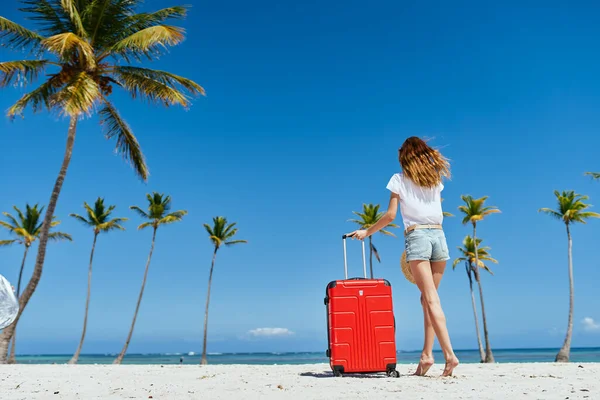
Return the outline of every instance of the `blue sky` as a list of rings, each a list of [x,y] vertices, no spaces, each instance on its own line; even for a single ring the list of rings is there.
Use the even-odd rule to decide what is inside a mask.
[[[587,195],[600,212],[600,183],[583,176],[584,171],[599,171],[600,94],[597,7],[528,2],[428,4],[413,2],[304,2],[292,4],[265,0],[250,3],[238,1],[195,2],[184,25],[189,38],[152,66],[190,77],[205,87],[208,96],[196,100],[189,111],[148,106],[116,92],[113,98],[142,144],[152,174],[147,185],[140,182],[101,134],[95,117],[80,123],[71,166],[56,210],[61,230],[71,233],[76,241],[49,245],[42,280],[19,325],[19,353],[68,353],[75,350],[81,331],[92,233],[67,216],[100,196],[116,206],[115,216],[129,217],[126,230],[98,238],[86,353],[120,351],[131,323],[152,233],[135,229],[141,220],[127,208],[132,205],[146,206],[145,194],[154,190],[172,195],[174,208],[190,211],[181,223],[159,229],[145,295],[129,352],[201,351],[204,304],[212,247],[201,225],[220,214],[238,223],[240,237],[250,243],[222,250],[218,256],[212,291],[209,327],[209,351],[323,351],[326,347],[324,295],[327,282],[343,277],[341,234],[355,228],[348,221],[365,201],[387,205],[386,183],[399,168],[396,150],[409,135],[428,137],[452,160],[452,180],[446,183],[444,209],[458,215],[461,194],[484,195],[503,212],[480,223],[478,231],[499,263],[483,281],[492,347],[560,347],[568,320],[567,247],[565,226],[537,212],[540,207],[555,207],[554,190],[572,189]],[[24,120],[0,119],[2,188],[0,211],[31,203],[46,204],[62,158],[68,122],[49,115],[27,113]],[[600,344],[597,284],[600,280],[597,247],[600,221],[573,227],[576,306],[573,347]],[[419,349],[422,344],[422,316],[417,288],[404,280],[398,264],[404,246],[401,231],[396,238],[374,237],[383,260],[374,271],[392,282],[399,349]],[[455,348],[476,348],[475,333],[467,279],[462,269],[448,271],[439,290]],[[16,283],[22,248],[0,249],[0,273]],[[455,217],[444,222],[452,258],[470,228]],[[355,275],[361,274],[360,247],[353,241],[349,245],[350,268]],[[5,110],[20,96],[19,88],[0,91],[0,109]],[[249,332],[261,328],[284,328],[294,334],[258,337]],[[2,6],[1,15],[21,22],[13,0]],[[144,7],[155,10],[178,2],[147,0]],[[19,59],[22,54],[0,50],[0,60]],[[36,252],[31,253],[25,275],[30,275]],[[592,319],[585,330],[584,317]]]

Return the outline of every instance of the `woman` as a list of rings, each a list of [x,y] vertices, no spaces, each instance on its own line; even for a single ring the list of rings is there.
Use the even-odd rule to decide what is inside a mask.
[[[438,338],[446,363],[442,376],[451,376],[459,361],[453,351],[437,289],[442,278],[449,255],[446,240],[442,226],[443,217],[441,205],[442,177],[450,178],[449,162],[436,150],[430,147],[421,138],[409,137],[399,150],[399,161],[403,172],[394,174],[386,187],[391,191],[388,209],[378,222],[368,229],[355,231],[347,235],[360,240],[364,240],[389,224],[395,219],[399,203],[404,224],[406,259],[409,263],[414,278],[421,293],[421,300],[424,316],[424,347],[415,375],[425,375],[434,362],[433,353],[434,337]]]

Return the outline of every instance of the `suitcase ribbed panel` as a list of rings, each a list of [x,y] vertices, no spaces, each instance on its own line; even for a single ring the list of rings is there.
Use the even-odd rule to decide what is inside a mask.
[[[387,365],[396,363],[395,335],[393,309],[391,294],[391,287],[387,286],[383,280],[351,280],[347,281],[337,281],[334,287],[328,289],[328,329],[331,367],[343,367],[344,372],[385,372]]]

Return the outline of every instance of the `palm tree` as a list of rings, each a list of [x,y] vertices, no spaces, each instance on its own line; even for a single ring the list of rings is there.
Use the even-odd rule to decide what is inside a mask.
[[[208,317],[210,298],[212,280],[217,252],[222,245],[229,246],[241,243],[247,243],[247,240],[232,240],[239,230],[235,227],[236,223],[229,223],[225,217],[218,216],[213,218],[213,227],[207,224],[203,224],[214,247],[209,276],[204,325],[204,334],[203,349],[201,361],[202,366],[207,364],[207,337]]]
[[[461,262],[465,262],[465,269],[469,280],[469,284],[476,328],[478,345],[481,362],[485,362],[485,353],[482,344],[474,294],[473,287],[473,277],[474,271],[476,265],[480,268],[484,269],[493,275],[491,269],[482,261],[489,261],[494,263],[498,262],[489,255],[489,247],[482,247],[480,246],[482,239],[477,237],[477,246],[478,260],[475,259],[475,243],[469,234],[463,239],[463,246],[457,248],[462,255],[462,257],[456,258],[453,263],[453,270]]]
[[[131,206],[130,209],[134,210],[137,214],[148,221],[139,225],[138,230],[144,229],[148,227],[152,227],[153,231],[151,246],[144,274],[141,288],[136,307],[131,327],[124,346],[121,352],[113,362],[115,364],[120,364],[124,357],[132,337],[146,282],[149,268],[154,248],[157,230],[160,226],[181,221],[183,217],[187,214],[187,211],[181,210],[169,213],[171,206],[171,197],[155,192],[151,195],[147,193],[147,199],[149,203],[148,208],[148,212],[144,211],[138,206]]]
[[[0,337],[0,363],[5,361],[2,350],[6,348],[10,337],[41,278],[51,222],[70,162],[79,120],[98,111],[99,121],[108,139],[116,139],[116,148],[132,165],[137,175],[146,182],[149,172],[138,141],[130,128],[109,99],[114,87],[122,88],[134,98],[141,98],[153,103],[166,106],[180,105],[186,108],[190,105],[190,95],[204,94],[203,88],[191,80],[167,72],[130,65],[134,61],[157,59],[169,47],[182,43],[185,33],[182,28],[165,24],[168,20],[184,18],[186,13],[186,7],[170,7],[154,12],[135,12],[143,0],[21,0],[24,6],[21,10],[39,24],[37,30],[32,30],[0,16],[0,47],[36,54],[36,59],[0,62],[0,88],[18,84],[26,87],[40,76],[47,78],[36,88],[21,97],[7,112],[11,120],[30,106],[34,112],[46,110],[68,118],[69,124],[64,157],[50,197],[39,238],[39,247],[32,278],[21,296],[19,311],[15,321]]]
[[[599,180],[600,180],[600,173],[596,172],[586,172],[585,175],[588,175],[592,177],[592,179]]]
[[[87,327],[88,314],[91,292],[92,270],[92,266],[96,242],[99,234],[103,232],[109,232],[115,230],[125,230],[120,224],[128,219],[126,218],[116,218],[110,219],[111,214],[115,207],[113,204],[106,209],[103,198],[98,197],[94,204],[93,208],[89,206],[87,202],[84,202],[84,207],[87,213],[87,218],[76,214],[70,214],[70,216],[81,222],[86,226],[92,228],[94,233],[88,271],[88,279],[87,294],[82,335],[77,349],[75,353],[68,363],[71,364],[76,364],[80,355],[84,341]]]
[[[42,224],[40,220],[44,207],[38,208],[38,203],[32,207],[28,204],[26,204],[25,214],[16,206],[13,207],[17,214],[16,218],[8,212],[2,212],[9,222],[0,221],[0,226],[9,230],[17,238],[9,240],[0,240],[0,246],[8,246],[14,244],[20,244],[24,245],[24,252],[19,272],[16,295],[19,299],[24,268],[28,252],[31,246],[40,236]],[[15,363],[16,329],[13,329],[11,335],[6,342],[6,346],[12,340],[12,344],[8,361],[10,363]],[[72,237],[68,234],[63,232],[50,232],[47,239],[56,241],[67,240],[72,241]],[[0,357],[7,357],[7,347],[0,347],[2,354]],[[52,218],[51,227],[59,225],[60,221],[55,220],[56,216]]]
[[[476,229],[478,221],[482,221],[485,217],[494,213],[500,213],[500,210],[494,206],[483,206],[488,197],[486,196],[476,199],[469,195],[462,195],[461,198],[466,204],[458,207],[459,209],[464,215],[462,223],[466,224],[470,222],[473,226],[473,234],[475,261],[475,265],[479,265],[479,259],[477,246],[478,242],[476,238]],[[475,279],[478,284],[482,313],[485,343],[486,347],[485,362],[488,363],[495,363],[489,340],[483,295],[483,292],[479,272],[476,267],[473,271]]]
[[[380,205],[368,204],[363,204],[363,212],[361,213],[354,211],[352,212],[360,218],[358,219],[352,219],[348,222],[353,222],[360,226],[360,229],[368,229],[380,220],[384,213],[379,211]],[[370,264],[370,275],[373,279],[373,253],[380,263],[380,258],[377,250],[372,242],[372,236],[369,236],[369,242],[370,256],[369,260]],[[379,232],[385,235],[396,237],[395,235],[387,230],[381,229]],[[391,223],[386,226],[386,228],[398,228],[396,224]]]
[[[583,201],[588,200],[588,196],[577,194],[573,191],[564,191],[561,193],[554,191],[558,204],[557,210],[542,207],[539,211],[547,214],[563,222],[566,227],[568,242],[568,264],[569,286],[569,306],[568,327],[565,339],[563,344],[555,359],[556,362],[569,362],[573,325],[574,299],[574,286],[572,256],[572,240],[570,230],[570,225],[577,222],[585,224],[587,219],[592,218],[600,218],[600,214],[594,212],[586,211],[590,206]]]

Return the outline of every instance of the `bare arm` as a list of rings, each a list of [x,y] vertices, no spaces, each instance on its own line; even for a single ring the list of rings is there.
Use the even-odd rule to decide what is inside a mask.
[[[372,235],[385,227],[389,224],[395,219],[397,212],[399,199],[399,195],[393,192],[390,194],[390,198],[387,211],[375,224],[366,230],[358,230],[351,233],[346,236],[351,237],[361,240],[367,237]]]

